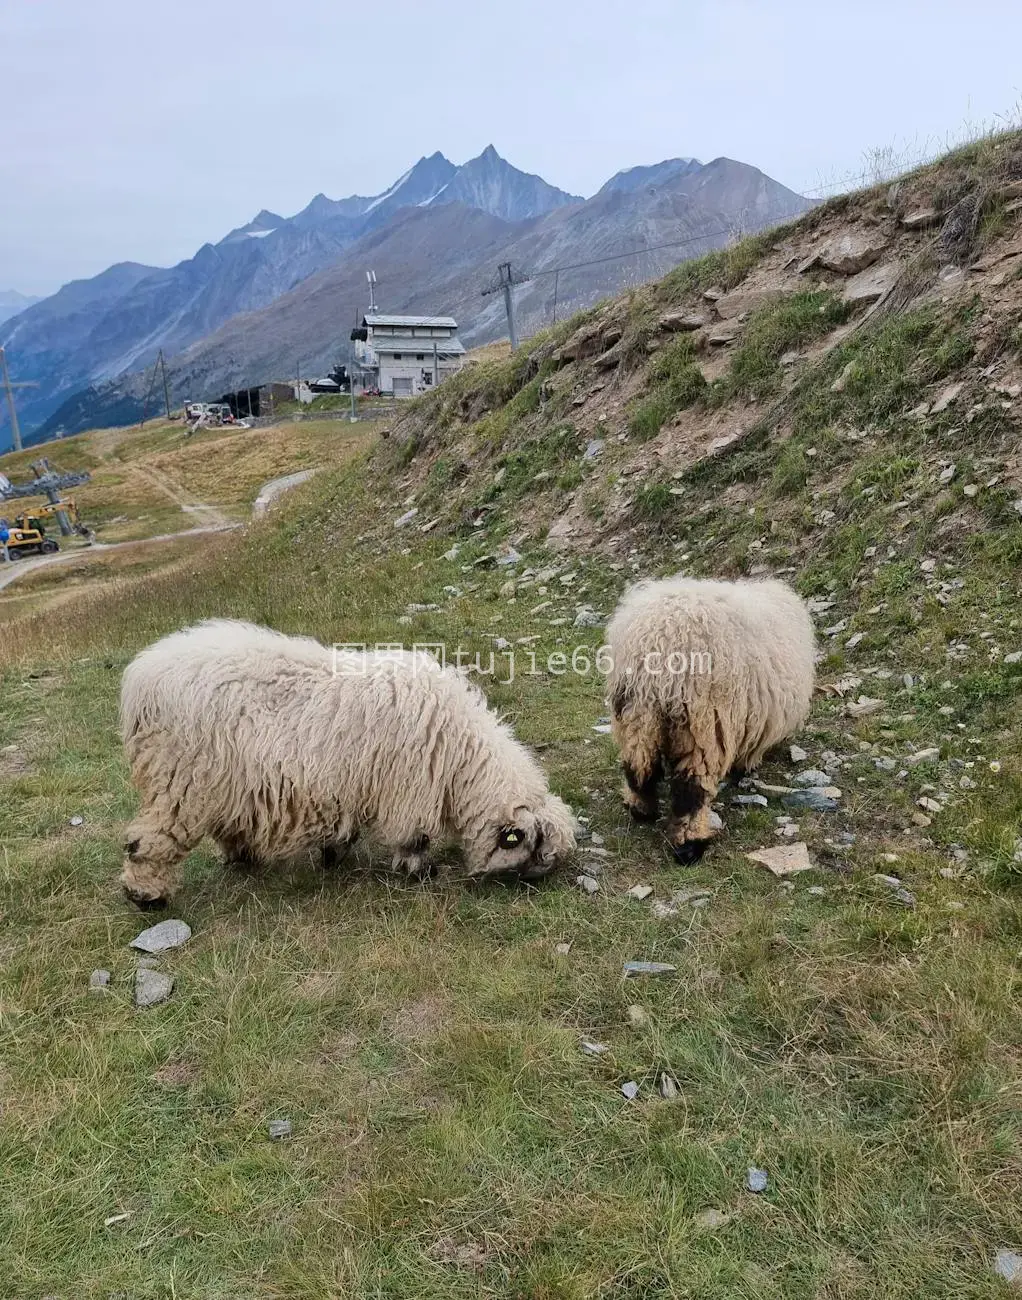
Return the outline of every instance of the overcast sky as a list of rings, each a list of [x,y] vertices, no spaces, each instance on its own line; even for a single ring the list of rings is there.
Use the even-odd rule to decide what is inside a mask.
[[[291,215],[320,190],[332,197],[380,192],[419,157],[438,149],[459,164],[492,143],[511,162],[573,192],[589,195],[619,168],[678,155],[740,158],[801,191],[862,168],[864,151],[890,145],[918,152],[1016,108],[1022,95],[1022,6],[1017,1],[883,0],[525,0],[436,5],[413,0],[352,4],[339,0],[176,0],[164,6],[136,0],[4,0],[0,9],[0,90],[5,108],[0,216],[0,287],[41,294],[121,260],[172,265],[264,208]]]

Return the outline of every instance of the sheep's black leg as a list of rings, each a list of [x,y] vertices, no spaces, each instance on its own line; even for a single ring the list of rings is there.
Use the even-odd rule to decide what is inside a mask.
[[[360,837],[357,831],[346,838],[326,843],[322,846],[321,860],[322,868],[327,871],[335,869],[344,859],[351,847]]]
[[[658,753],[643,770],[639,770],[626,760],[622,765],[626,784],[625,801],[632,818],[637,821],[647,823],[656,821],[659,812],[658,799],[658,787],[662,777],[662,763]]]

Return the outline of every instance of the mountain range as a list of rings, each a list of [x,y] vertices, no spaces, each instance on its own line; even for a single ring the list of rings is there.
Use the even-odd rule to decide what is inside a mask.
[[[38,297],[23,294],[15,290],[0,290],[0,323],[18,314],[40,300]]]
[[[7,319],[0,330],[14,378],[39,384],[18,394],[22,423],[38,437],[138,419],[145,387],[144,371],[163,349],[175,400],[212,398],[233,387],[322,370],[346,354],[351,322],[366,305],[365,269],[376,270],[378,303],[387,310],[454,314],[469,345],[506,334],[500,295],[482,299],[479,288],[502,260],[537,276],[516,292],[522,334],[544,325],[556,309],[562,315],[633,282],[661,274],[673,264],[726,242],[736,230],[756,230],[797,215],[807,201],[745,163],[678,158],[618,172],[588,201],[511,166],[492,146],[459,167],[438,152],[423,158],[380,195],[332,200],[321,193],[292,218],[265,211],[170,269],[123,262],[88,280],[74,281]],[[623,258],[617,255],[670,242],[675,247]],[[597,265],[553,274],[555,268],[603,258]],[[0,449],[9,442],[9,430],[0,423]]]

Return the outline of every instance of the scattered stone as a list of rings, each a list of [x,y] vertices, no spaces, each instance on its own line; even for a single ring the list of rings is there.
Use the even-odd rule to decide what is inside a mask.
[[[290,1120],[286,1118],[270,1120],[268,1126],[268,1135],[271,1140],[280,1140],[291,1135],[292,1129],[292,1125]]]
[[[810,896],[821,897],[825,895],[826,891],[823,886],[812,886],[806,891]]]
[[[757,1194],[764,1192],[767,1188],[768,1184],[768,1176],[766,1171],[762,1169],[750,1166],[747,1171],[746,1180],[745,1184],[748,1191]]]
[[[90,990],[102,990],[108,987],[111,981],[111,974],[109,970],[101,969],[96,969],[91,972],[89,979],[89,986]]]
[[[608,1045],[590,1040],[583,1039],[580,1044],[583,1053],[590,1056],[597,1057],[604,1055],[610,1050]]]
[[[862,307],[870,305],[886,295],[897,281],[901,273],[901,267],[895,263],[869,268],[854,276],[847,282],[843,295],[844,301],[854,307]]]
[[[623,964],[623,974],[625,978],[641,975],[650,975],[654,976],[675,973],[677,969],[675,965],[667,963],[646,961],[628,961]]]
[[[822,793],[824,789],[833,789],[833,787],[823,787],[796,791],[789,795],[784,796],[782,801],[786,807],[801,808],[818,811],[834,811],[840,806],[832,795]]]
[[[880,699],[873,699],[861,694],[857,701],[848,703],[845,708],[848,716],[855,718],[866,716],[881,711],[885,706],[884,701]]]
[[[414,507],[394,521],[394,529],[400,529],[415,519],[419,512],[418,507]]]
[[[639,1084],[634,1081],[628,1081],[621,1086],[621,1091],[627,1100],[633,1100],[639,1094]]]
[[[654,891],[652,886],[641,884],[636,884],[626,891],[626,896],[635,899],[639,901],[643,901],[651,895]]]
[[[576,617],[572,626],[577,629],[592,628],[602,625],[604,617],[587,604],[577,607]]]
[[[460,546],[456,543],[446,552],[444,554],[442,558],[450,562],[455,561],[458,557],[460,550]]]
[[[805,761],[808,757],[808,752],[804,749],[796,745],[792,745],[789,750],[790,758],[793,763],[799,763]]]
[[[718,832],[723,830],[724,826],[723,820],[717,812],[711,809],[709,816],[709,823],[711,829]]]
[[[798,785],[811,787],[816,786],[824,786],[828,785],[830,778],[828,773],[815,769],[808,769],[798,772],[793,779]]]
[[[923,813],[920,812],[912,814],[911,819],[912,824],[920,828],[928,828],[932,823],[932,819]]]
[[[626,1009],[626,1017],[628,1022],[631,1027],[637,1029],[645,1027],[648,1023],[648,1016],[644,1009],[637,1004],[630,1004]]]
[[[730,1216],[714,1208],[708,1208],[699,1212],[694,1216],[693,1223],[699,1229],[707,1231],[713,1231],[726,1226],[732,1220]]]
[[[171,976],[142,966],[136,973],[134,991],[135,1005],[139,1010],[160,1004],[169,998],[174,986],[174,981]]]
[[[946,466],[941,472],[938,478],[938,482],[942,485],[946,485],[952,481],[957,471],[957,466],[953,463]]]
[[[737,794],[732,796],[731,803],[736,806],[755,806],[768,807],[768,801],[766,797],[760,794]]]
[[[1022,1255],[1010,1250],[1003,1248],[997,1251],[993,1266],[995,1273],[1011,1285],[1022,1285]]]
[[[957,399],[964,387],[964,381],[959,381],[946,387],[931,407],[930,414],[934,415],[942,413]]]
[[[879,873],[875,873],[873,879],[879,883],[893,889],[901,888],[901,879],[895,876]]]
[[[589,461],[598,458],[602,453],[604,446],[604,439],[594,439],[589,441],[583,454],[583,461]]]
[[[894,897],[908,908],[914,908],[917,902],[916,897],[912,892],[902,886],[895,891]]]
[[[850,276],[862,271],[877,261],[889,243],[887,237],[880,230],[847,232],[821,249],[818,255],[819,264],[826,269],[839,274]]]
[[[880,771],[893,772],[897,769],[897,763],[893,758],[885,757],[878,757],[873,760],[875,768]]]
[[[943,806],[938,802],[926,796],[924,796],[917,800],[917,805],[929,813],[939,813],[943,811]]]
[[[700,314],[691,312],[672,312],[661,316],[658,323],[659,329],[666,332],[692,332],[704,327],[707,323],[706,317]]]
[[[724,346],[734,341],[742,330],[742,324],[736,319],[716,321],[707,331],[707,341],[713,346]]]
[[[907,756],[904,761],[910,768],[921,764],[939,760],[940,754],[939,748],[935,747],[928,747]]]
[[[69,820],[69,824],[73,827],[81,827],[84,823],[84,818],[80,815],[74,815]]]
[[[485,554],[477,558],[473,563],[473,567],[479,569],[494,569],[497,565],[497,557],[492,554]]]
[[[110,1216],[104,1219],[104,1227],[110,1227],[120,1223],[124,1222],[130,1218],[130,1211]]]
[[[845,643],[845,649],[851,650],[857,647],[865,638],[865,632],[858,632],[848,639]]]
[[[579,888],[589,895],[593,895],[599,892],[599,882],[591,875],[586,874],[577,876],[575,882]]]
[[[900,224],[904,229],[912,231],[928,228],[940,221],[940,214],[938,210],[932,207],[924,207],[905,213],[900,220]]]
[[[668,1073],[660,1073],[658,1089],[662,1098],[667,1101],[672,1101],[677,1099],[680,1094],[680,1090],[676,1081]]]
[[[554,947],[555,954],[561,956],[566,956],[570,953],[572,946],[572,942],[558,942]]]
[[[509,567],[518,564],[522,558],[520,553],[513,547],[510,546],[497,556],[496,563],[498,567]]]
[[[1014,651],[1005,655],[1003,662],[1008,665],[1013,665],[1022,662],[1022,651]]]
[[[839,393],[844,391],[850,378],[852,377],[856,369],[856,361],[853,359],[846,364],[838,378],[834,380],[830,387],[832,392]]]
[[[612,728],[610,724],[606,723],[598,723],[593,726],[592,729],[595,733],[607,735],[612,733]]]
[[[751,861],[766,866],[776,877],[784,877],[800,872],[813,869],[813,864],[809,858],[808,845],[804,842],[800,841],[795,843],[759,849],[745,854]]]
[[[174,919],[168,919],[144,930],[130,943],[130,947],[150,954],[157,953],[182,946],[191,938],[192,930],[185,922]]]

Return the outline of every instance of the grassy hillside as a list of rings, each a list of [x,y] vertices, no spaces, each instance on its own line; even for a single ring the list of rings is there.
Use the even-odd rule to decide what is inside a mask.
[[[1018,985],[1022,787],[1019,397],[1020,141],[1009,136],[703,261],[452,380],[340,472],[320,474],[269,521],[213,540],[192,563],[65,597],[59,621],[27,611],[4,643],[0,736],[2,1157],[0,1249],[11,1294],[156,1297],[762,1297],[802,1300],[1000,1296],[995,1252],[1022,1248]],[[592,829],[574,868],[536,890],[464,886],[453,874],[419,887],[394,880],[369,848],[335,877],[304,861],[257,878],[227,870],[208,847],[192,855],[177,910],[196,935],[159,964],[177,980],[170,1002],[144,1013],[130,1005],[139,918],[117,896],[120,829],[135,807],[114,730],[120,669],[152,637],[207,614],[234,614],[336,642],[437,641],[479,655],[486,689]],[[768,807],[719,803],[726,831],[696,869],[675,867],[657,830],[631,826],[621,806],[589,611],[605,615],[630,577],[681,570],[705,575],[783,574],[814,604],[824,656],[802,764],[778,751],[760,772]],[[848,276],[806,263],[846,236],[883,244],[869,271],[889,271],[881,297],[863,302]],[[816,868],[780,882],[744,854],[777,842],[783,815],[794,816]],[[804,766],[823,767],[842,794],[836,812],[787,811],[778,794]],[[668,978],[623,979],[632,958],[674,964]],[[87,992],[94,967],[113,972],[109,993]],[[768,1171],[765,1193],[744,1190],[749,1165]],[[274,1143],[266,1125],[285,1116],[293,1133]],[[592,897],[573,883],[581,871],[599,878]]]

